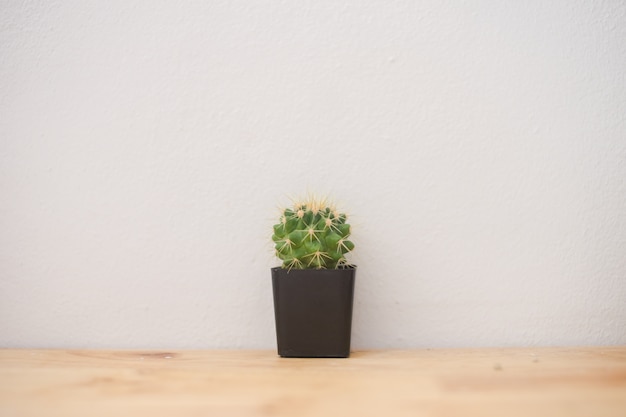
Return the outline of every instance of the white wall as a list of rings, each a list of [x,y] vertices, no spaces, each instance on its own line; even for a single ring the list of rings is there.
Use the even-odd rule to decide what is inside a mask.
[[[611,344],[626,344],[626,4],[620,1],[444,2],[377,1],[317,2],[241,2],[70,1],[0,2],[0,347],[201,348],[274,348],[275,340],[269,268],[274,265],[270,235],[278,204],[306,191],[331,194],[352,214],[358,278],[353,335],[353,348]]]

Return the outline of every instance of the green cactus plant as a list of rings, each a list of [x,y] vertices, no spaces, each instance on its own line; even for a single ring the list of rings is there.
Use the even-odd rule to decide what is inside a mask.
[[[272,239],[275,244],[276,256],[282,260],[282,267],[286,269],[336,269],[349,265],[345,257],[346,254],[354,249],[354,244],[348,239],[351,231],[348,223],[346,214],[338,212],[333,205],[328,205],[326,200],[309,199],[295,203],[293,207],[282,209],[279,223],[273,226],[273,232]]]

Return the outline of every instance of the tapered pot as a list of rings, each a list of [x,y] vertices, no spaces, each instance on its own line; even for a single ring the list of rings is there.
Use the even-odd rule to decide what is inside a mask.
[[[281,357],[348,357],[350,352],[351,328],[356,267],[351,266],[343,269],[295,269],[271,268],[278,353]]]

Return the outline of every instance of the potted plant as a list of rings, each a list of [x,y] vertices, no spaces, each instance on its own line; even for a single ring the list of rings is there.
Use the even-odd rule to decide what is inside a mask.
[[[309,198],[281,211],[280,222],[273,227],[273,240],[277,257],[282,261],[282,265],[271,269],[278,353],[282,357],[348,357],[350,353],[351,326],[356,267],[347,262],[345,255],[354,249],[354,244],[349,240],[350,230],[346,215],[324,200]]]

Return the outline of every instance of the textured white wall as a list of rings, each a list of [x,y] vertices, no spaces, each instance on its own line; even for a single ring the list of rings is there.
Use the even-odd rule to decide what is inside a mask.
[[[0,347],[76,347],[273,348],[275,344],[269,268],[275,264],[269,239],[277,205],[288,195],[313,191],[335,197],[352,215],[357,250],[352,260],[359,265],[353,335],[353,348],[597,344],[626,344],[626,4],[620,1],[444,2],[377,1],[317,2],[168,2],[140,1],[98,2],[39,0],[0,3]]]

